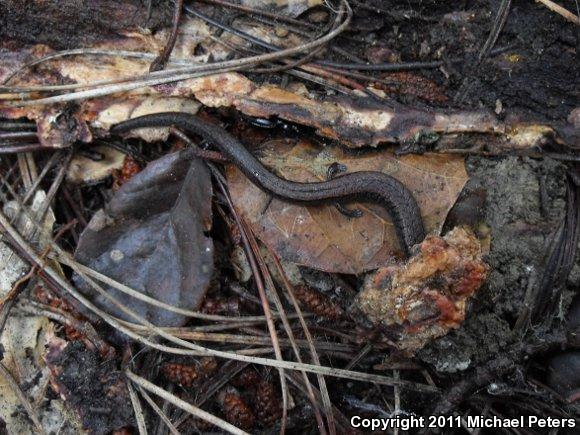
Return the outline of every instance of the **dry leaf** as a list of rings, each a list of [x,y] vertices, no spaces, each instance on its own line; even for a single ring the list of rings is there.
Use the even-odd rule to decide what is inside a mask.
[[[180,308],[194,310],[198,308],[205,295],[213,269],[213,240],[205,234],[211,229],[211,202],[212,190],[209,172],[202,161],[192,160],[190,152],[184,151],[165,156],[153,162],[120,188],[106,207],[95,214],[81,236],[75,254],[78,261],[132,288],[156,299]],[[163,326],[179,326],[185,321],[185,317],[136,299],[111,288],[106,289],[125,305],[150,321]],[[78,286],[99,306],[114,315],[129,321],[135,320],[114,306],[106,298],[99,296],[81,279],[77,277]]]
[[[125,157],[125,154],[109,146],[97,146],[91,149],[100,154],[103,158],[97,161],[89,158],[81,154],[75,154],[68,167],[67,174],[67,180],[72,183],[82,184],[83,183],[92,184],[103,180],[112,174],[114,170],[122,168]]]
[[[305,206],[274,199],[270,202],[270,196],[249,182],[237,169],[229,165],[227,173],[234,204],[251,224],[261,240],[274,249],[283,259],[325,271],[356,274],[385,265],[401,254],[398,239],[388,213],[382,206],[376,204],[352,205],[348,207],[360,207],[365,212],[361,218],[347,218],[331,205]],[[374,151],[355,156],[337,147],[321,149],[305,142],[271,141],[262,147],[262,162],[282,177],[296,181],[325,181],[327,167],[334,162],[339,162],[347,166],[349,172],[364,170],[382,171],[395,177],[412,191],[421,209],[426,231],[438,233],[449,210],[455,202],[467,179],[463,158],[453,156],[431,155],[412,155],[397,157],[388,150]]]
[[[27,394],[32,397],[44,396],[43,388],[48,378],[48,372],[42,359],[44,350],[45,338],[53,333],[54,325],[44,316],[18,316],[10,315],[1,334],[2,362],[20,385],[28,385]],[[34,433],[34,426],[25,412],[14,412],[22,403],[4,378],[0,376],[0,418],[5,422],[8,433]],[[4,299],[18,279],[30,269],[30,265],[19,258],[6,243],[0,241],[0,300]],[[70,429],[76,433],[80,428],[72,417],[64,410],[60,399],[45,399],[36,410],[43,425],[48,430],[52,429],[56,432],[59,428]],[[54,214],[50,208],[45,215],[39,232],[26,214],[20,213],[15,220],[15,225],[24,237],[29,238],[43,248],[48,245],[55,220]],[[40,189],[36,193],[28,210],[35,219],[39,219],[47,194]],[[3,212],[12,220],[21,209],[17,201],[10,201],[3,205]]]

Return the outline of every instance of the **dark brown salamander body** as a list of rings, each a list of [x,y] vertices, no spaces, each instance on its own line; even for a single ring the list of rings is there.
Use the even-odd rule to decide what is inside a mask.
[[[314,203],[359,200],[368,200],[384,205],[391,215],[405,253],[409,255],[411,247],[424,239],[425,233],[419,208],[412,194],[402,183],[390,176],[376,171],[364,171],[345,174],[324,182],[296,182],[283,179],[273,174],[256,159],[239,141],[222,128],[202,120],[191,114],[175,112],[166,112],[147,115],[122,122],[111,129],[111,133],[122,133],[138,128],[175,126],[188,132],[196,134],[211,142],[241,170],[253,183],[277,197],[297,202]]]

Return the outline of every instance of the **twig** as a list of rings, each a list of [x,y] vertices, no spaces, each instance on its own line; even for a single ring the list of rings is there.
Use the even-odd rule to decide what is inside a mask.
[[[140,393],[146,401],[150,406],[157,414],[165,424],[170,432],[174,435],[180,435],[180,433],[172,423],[167,416],[157,405],[149,395],[144,389],[144,388],[139,385],[137,385]]]
[[[110,347],[99,335],[91,324],[86,321],[82,321],[77,319],[69,313],[60,309],[42,304],[32,300],[17,305],[18,310],[24,313],[45,317],[74,329],[86,337],[89,342],[98,350],[101,355],[105,355],[109,353]]]
[[[167,62],[175,45],[178,33],[179,24],[181,17],[183,5],[183,0],[174,0],[174,13],[172,21],[172,27],[170,35],[162,51],[156,59],[151,63],[149,71],[151,72],[158,71],[164,69]]]
[[[569,275],[574,264],[580,233],[580,171],[578,167],[569,170],[567,180],[567,196],[565,216],[553,236],[548,254],[546,258],[544,270],[534,302],[532,309],[531,322],[536,325],[543,325],[546,329],[553,320],[557,308],[560,302],[562,292]]]
[[[394,412],[397,417],[400,413],[401,411],[401,407],[400,388],[397,386],[395,386],[393,390],[394,398]],[[399,380],[400,378],[400,371],[398,370],[393,370],[393,378]],[[394,435],[398,435],[399,428],[397,426],[395,429]]]
[[[25,131],[9,132],[0,132],[0,147],[6,145],[21,142],[25,142],[37,139],[37,135],[36,132]]]
[[[29,122],[7,121],[0,121],[0,130],[7,131],[36,131],[36,122]]]
[[[23,65],[6,77],[2,85],[7,86],[12,79],[25,70],[37,65],[60,57],[77,56],[99,56],[120,57],[140,59],[151,60],[155,59],[158,55],[152,53],[144,52],[116,50],[107,50],[91,48],[81,48],[55,52],[30,62]],[[0,123],[0,129],[7,129],[20,130],[27,127],[35,129],[36,125],[34,122],[21,125],[13,123]],[[190,59],[171,59],[169,63],[184,65],[189,64],[196,61],[195,57]],[[69,87],[62,87],[58,89],[73,89]]]
[[[480,50],[478,54],[478,60],[476,64],[477,65],[483,61],[489,54],[491,50],[497,41],[502,30],[508,17],[511,6],[511,0],[502,0],[499,10],[496,16],[491,30],[483,46]]]
[[[193,154],[197,158],[214,162],[223,163],[229,162],[229,159],[221,153],[217,151],[203,149],[196,145],[184,132],[179,129],[175,127],[170,127],[170,133],[177,137],[190,147]]]
[[[371,343],[367,343],[359,352],[345,367],[345,369],[350,370],[351,370],[359,364],[362,360],[373,348],[373,344]]]
[[[60,187],[63,182],[67,172],[68,168],[73,156],[73,150],[71,149],[67,154],[67,155],[64,159],[63,163],[59,169],[57,174],[50,187],[42,203],[37,212],[37,218],[39,222],[43,222],[52,202],[56,194]],[[35,232],[33,232],[31,236],[32,238],[34,236]]]
[[[449,388],[434,408],[429,414],[436,415],[448,414],[457,406],[464,401],[467,396],[483,386],[487,385],[492,381],[501,377],[511,371],[517,369],[513,359],[507,356],[501,356],[493,360],[483,366],[479,367],[468,377]]]
[[[316,25],[292,18],[285,15],[282,15],[266,11],[262,9],[251,8],[251,7],[239,4],[232,3],[221,0],[201,0],[205,3],[215,4],[229,8],[239,10],[248,13],[252,15],[259,15],[271,18],[277,21],[281,21],[289,23],[298,26],[306,27],[308,28],[315,29],[318,27]]]
[[[55,151],[58,149],[44,146],[38,143],[34,143],[30,144],[18,145],[4,146],[0,146],[0,154],[13,154],[26,152],[45,151]]]
[[[34,180],[33,184],[28,189],[21,202],[22,204],[26,204],[31,197],[33,196],[41,182],[48,173],[56,163],[58,159],[62,158],[62,153],[57,153],[53,154],[44,166],[41,172]],[[17,213],[21,210],[18,208]]]
[[[454,102],[462,102],[467,93],[470,89],[472,85],[472,77],[476,72],[477,68],[485,58],[489,55],[501,32],[509,14],[511,6],[511,0],[502,0],[488,36],[484,44],[479,51],[477,60],[470,65],[468,65],[470,74],[464,78],[460,87],[454,97]]]
[[[0,337],[3,331],[11,310],[15,304],[17,298],[20,294],[26,287],[25,284],[35,275],[36,271],[36,267],[32,267],[27,274],[15,282],[11,289],[6,296],[0,303]]]
[[[352,427],[349,420],[345,417],[339,409],[332,405],[332,412],[334,417],[339,424],[343,429],[341,433],[351,433]],[[305,388],[302,377],[297,374],[299,373],[288,373],[287,375],[289,380],[300,390],[304,393],[306,393]],[[322,402],[321,392],[314,387],[313,387],[316,398],[318,402]],[[355,434],[358,432],[354,432]]]
[[[262,345],[267,345],[271,343],[268,336],[258,336],[220,333],[209,333],[202,331],[195,331],[188,328],[162,328],[163,330],[177,337],[187,339],[193,341],[206,341],[227,344]],[[352,345],[341,343],[329,343],[323,342],[316,344],[323,350],[333,350],[339,352],[353,352],[356,348]],[[279,338],[279,345],[287,347],[292,347],[309,348],[309,341],[301,339],[293,340]],[[140,331],[143,335],[149,332],[146,327],[126,322],[122,322],[128,327],[136,331]]]
[[[55,259],[59,262],[70,267],[79,274],[92,277],[103,283],[116,289],[137,299],[150,304],[188,317],[211,321],[230,322],[246,322],[265,321],[265,316],[248,316],[236,317],[207,314],[175,307],[171,305],[146,295],[131,288],[88,267],[81,264],[74,260],[70,254],[62,252],[62,254],[50,257]]]
[[[142,406],[139,400],[131,383],[126,383],[127,387],[134,412],[138,430],[140,435],[147,435],[148,433],[143,412]]]
[[[128,370],[126,370],[125,373],[127,377],[137,385],[150,392],[168,401],[174,405],[195,416],[216,426],[217,426],[230,433],[240,435],[247,435],[246,432],[215,416],[178,398],[172,394]]]
[[[554,12],[555,12],[563,17],[567,20],[577,25],[580,25],[580,17],[572,13],[563,7],[550,0],[536,0],[541,3],[549,9]]]

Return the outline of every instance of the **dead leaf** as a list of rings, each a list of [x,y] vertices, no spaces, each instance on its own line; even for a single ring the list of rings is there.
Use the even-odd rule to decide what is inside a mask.
[[[83,183],[90,184],[96,183],[103,180],[111,175],[114,170],[122,168],[125,157],[125,154],[109,146],[97,146],[91,149],[100,154],[103,158],[97,161],[80,154],[75,154],[68,167],[67,174],[67,180],[72,183],[79,184]]]
[[[45,191],[40,190],[35,193],[32,203],[28,210],[30,214],[28,215],[24,213],[22,208],[17,201],[9,201],[3,205],[2,209],[8,218],[14,221],[15,225],[24,238],[31,240],[43,248],[47,247],[51,238],[53,226],[56,220],[51,208],[44,215],[42,223],[40,227],[36,226],[31,219],[31,217],[38,220],[46,204],[47,199]],[[24,261],[16,254],[12,250],[9,246],[0,240],[0,297],[5,297],[10,291],[14,283],[26,273],[30,268],[29,264]]]
[[[382,206],[375,204],[353,205],[349,207],[361,207],[365,214],[359,218],[346,218],[333,205],[305,206],[274,199],[269,203],[271,197],[252,184],[235,167],[229,166],[227,172],[229,184],[235,206],[251,224],[259,237],[285,260],[325,271],[356,274],[385,265],[401,254],[398,239],[388,213]],[[263,163],[283,178],[299,181],[325,181],[327,167],[334,162],[339,162],[347,166],[349,172],[364,170],[380,171],[395,177],[412,191],[421,209],[426,232],[439,233],[449,209],[453,206],[467,179],[462,157],[426,154],[397,157],[388,150],[375,151],[355,156],[337,147],[321,149],[305,142],[281,141],[272,141],[261,147]]]
[[[120,188],[106,207],[95,214],[81,236],[75,255],[78,261],[136,290],[173,306],[191,310],[197,309],[204,297],[213,269],[213,240],[206,235],[211,226],[211,202],[212,190],[209,172],[203,162],[192,159],[190,151],[183,151],[165,156],[153,162]],[[163,326],[177,326],[183,324],[185,317],[135,299],[111,288],[107,288],[118,300],[150,321]],[[97,296],[78,276],[76,281],[84,292],[91,297],[96,304],[110,313],[125,320],[134,321],[101,296]]]

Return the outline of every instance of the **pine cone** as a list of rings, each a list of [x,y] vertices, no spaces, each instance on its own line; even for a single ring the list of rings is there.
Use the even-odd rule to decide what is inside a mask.
[[[220,404],[224,413],[226,421],[242,429],[247,430],[252,429],[255,424],[255,416],[253,412],[243,399],[238,391],[233,387],[229,386],[220,391],[218,397],[218,401]]]
[[[200,364],[200,371],[203,375],[204,377],[208,377],[215,373],[216,372],[218,368],[218,364],[216,358],[212,357],[205,357],[201,359]]]
[[[260,381],[260,375],[251,367],[244,370],[233,379],[229,382],[236,387],[240,387],[248,389],[255,389]]]
[[[269,426],[273,424],[281,418],[282,412],[280,393],[273,383],[266,380],[262,380],[257,384],[255,396],[255,409],[258,419],[262,425]]]
[[[181,385],[185,387],[190,387],[194,382],[200,376],[199,369],[196,365],[183,364],[175,363],[165,363],[161,370],[163,374],[170,382]]]
[[[324,317],[330,320],[338,320],[344,317],[344,312],[339,305],[334,302],[327,296],[311,288],[304,286],[296,286],[294,290],[297,299],[307,310],[319,316]]]

